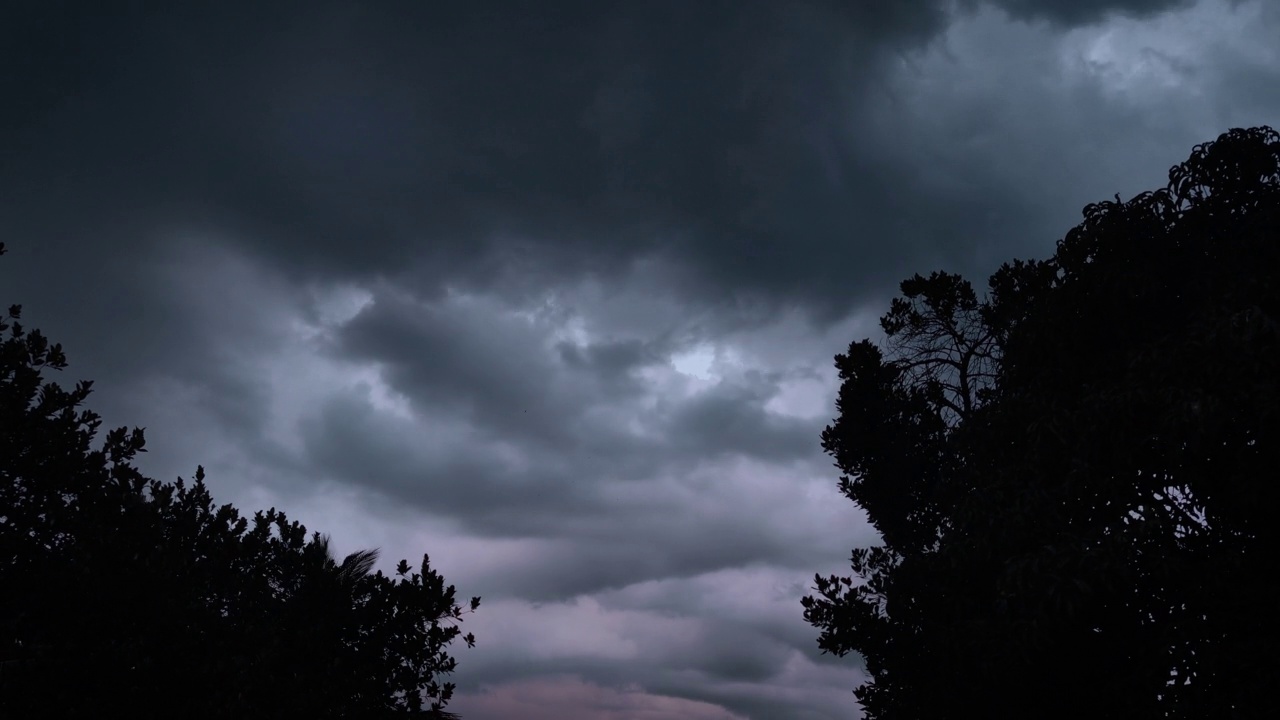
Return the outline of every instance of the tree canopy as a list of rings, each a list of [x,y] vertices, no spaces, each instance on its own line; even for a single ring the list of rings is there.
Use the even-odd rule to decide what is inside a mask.
[[[143,429],[115,428],[95,450],[100,416],[80,408],[92,390],[88,381],[68,391],[43,377],[68,365],[60,346],[21,326],[21,306],[12,306],[0,326],[0,410],[0,717],[259,717],[362,718],[409,712],[441,718],[455,686],[441,680],[457,666],[446,649],[459,635],[464,610],[425,554],[417,570],[402,559],[393,577],[373,571],[377,551],[355,552],[340,562],[331,556],[327,537],[313,533],[275,508],[246,517],[230,505],[215,505],[199,467],[192,483],[146,479],[131,463],[145,445]]]
[[[842,474],[840,490],[865,510],[883,543],[853,551],[850,576],[816,577],[816,595],[804,598],[805,619],[820,630],[820,649],[862,656],[869,681],[854,691],[870,720],[976,717],[1257,718],[1269,715],[1268,681],[1276,671],[1275,574],[1280,394],[1280,133],[1264,127],[1228,131],[1170,170],[1168,186],[1130,199],[1091,203],[1048,260],[1008,262],[993,275],[983,298],[960,276],[941,272],[909,279],[881,322],[884,342],[857,341],[835,359],[841,383],[836,418],[821,438]]]

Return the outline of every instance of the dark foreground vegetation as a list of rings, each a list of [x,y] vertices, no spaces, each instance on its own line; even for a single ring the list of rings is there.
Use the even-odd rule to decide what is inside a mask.
[[[850,576],[817,577],[817,595],[804,599],[806,619],[821,631],[822,650],[862,656],[870,681],[855,691],[870,720],[928,720],[944,718],[1274,718],[1277,634],[1277,532],[1280,522],[1280,134],[1264,127],[1229,131],[1170,170],[1168,186],[1129,200],[1091,204],[1049,260],[1006,264],[993,275],[982,299],[962,277],[943,273],[907,280],[882,321],[884,343],[856,342],[835,359],[842,380],[836,421],[823,433],[823,445],[842,472],[841,491],[865,510],[884,544],[854,550]]]
[[[67,391],[44,376],[67,366],[61,348],[20,324],[20,307],[14,305],[0,322],[0,718],[372,718],[411,713],[440,718],[454,688],[440,679],[457,665],[446,648],[461,632],[462,607],[424,556],[417,571],[402,560],[393,578],[373,570],[375,551],[356,552],[338,563],[330,554],[326,537],[313,534],[275,509],[244,517],[230,505],[215,506],[198,468],[193,482],[166,483],[144,477],[130,462],[145,447],[142,429],[110,431],[98,450],[93,445],[101,419],[80,407],[90,393],[89,381]]]

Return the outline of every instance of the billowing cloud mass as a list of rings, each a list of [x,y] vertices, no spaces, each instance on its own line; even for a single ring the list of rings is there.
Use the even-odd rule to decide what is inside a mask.
[[[0,237],[12,250],[0,264],[3,296],[69,352],[67,379],[95,379],[93,405],[110,424],[148,427],[144,472],[170,479],[205,464],[216,497],[250,509],[275,505],[332,536],[339,550],[381,546],[385,563],[427,552],[462,595],[485,598],[467,624],[480,645],[461,650],[454,710],[470,718],[701,719],[855,717],[859,660],[820,655],[799,604],[814,574],[842,571],[852,547],[876,541],[857,508],[839,495],[818,435],[834,413],[833,354],[867,335],[902,277],[938,269],[964,272],[980,284],[1003,260],[1047,255],[1089,202],[1158,187],[1193,146],[1229,129],[1280,121],[1280,6],[1268,0],[910,0],[378,3],[266,1],[241,3],[28,3],[1,10]]]

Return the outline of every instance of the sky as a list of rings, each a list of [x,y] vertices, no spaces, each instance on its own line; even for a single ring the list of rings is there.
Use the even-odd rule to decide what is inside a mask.
[[[0,8],[0,242],[0,302],[24,304],[24,322],[64,345],[70,364],[57,381],[95,380],[89,404],[109,426],[145,426],[149,451],[137,465],[157,479],[190,478],[202,463],[216,499],[249,511],[274,506],[331,537],[338,554],[378,546],[383,570],[426,553],[462,597],[484,598],[463,626],[479,644],[458,647],[454,710],[469,720],[829,720],[858,717],[859,658],[822,656],[800,606],[816,574],[846,573],[851,548],[877,542],[857,507],[844,498],[818,436],[835,415],[834,355],[870,336],[902,278],[939,269],[966,274],[980,288],[1002,261],[1047,257],[1088,203],[1163,187],[1170,167],[1229,128],[1280,124],[1280,3],[1269,0],[634,0],[299,2],[29,2]]]

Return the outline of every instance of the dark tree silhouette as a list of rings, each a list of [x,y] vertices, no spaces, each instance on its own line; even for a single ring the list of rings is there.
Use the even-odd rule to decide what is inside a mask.
[[[1280,668],[1274,654],[1277,638],[1275,561],[1280,436],[1280,134],[1266,127],[1227,132],[1170,170],[1168,187],[1129,200],[1091,204],[1049,260],[1006,264],[990,278],[990,292],[981,301],[964,279],[943,273],[909,279],[881,323],[887,339],[882,348],[864,339],[835,359],[842,380],[835,419],[821,440],[843,474],[840,490],[864,509],[884,544],[853,551],[851,576],[816,577],[816,596],[804,598],[805,618],[819,630],[824,652],[861,654],[871,680],[854,691],[871,720],[971,717],[1112,718],[1270,718],[1269,680]]]
[[[20,325],[20,307],[12,306],[0,329],[8,334],[0,346],[0,718],[186,717],[197,718],[260,717],[363,718],[410,713],[443,718],[454,686],[439,679],[457,667],[446,647],[460,635],[463,609],[424,556],[416,573],[402,559],[393,578],[373,570],[377,551],[360,551],[337,563],[330,553],[327,540],[273,509],[245,518],[232,505],[215,506],[198,467],[193,483],[165,483],[143,477],[130,461],[145,448],[143,430],[112,429],[99,450],[92,448],[100,417],[80,407],[90,393],[91,382],[80,382],[71,392],[43,379],[44,372],[67,366],[62,349]]]

